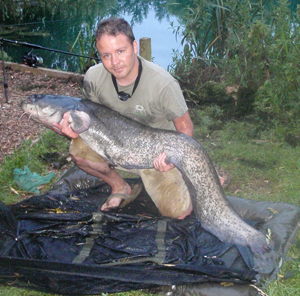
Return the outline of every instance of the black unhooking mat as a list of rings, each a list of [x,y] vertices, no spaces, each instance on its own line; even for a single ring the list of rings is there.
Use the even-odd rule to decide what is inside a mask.
[[[124,208],[105,213],[97,210],[110,194],[110,187],[75,167],[67,171],[46,194],[31,197],[15,205],[7,206],[0,202],[0,283],[8,283],[54,293],[69,295],[86,295],[117,292],[142,289],[155,293],[170,295],[258,295],[257,287],[264,289],[264,283],[274,280],[291,243],[298,230],[300,218],[300,208],[289,204],[266,202],[257,202],[228,196],[231,205],[244,220],[270,236],[275,244],[273,253],[255,257],[247,247],[223,243],[215,237],[201,228],[201,224],[191,215],[183,221],[161,217],[145,190],[135,200]],[[140,179],[127,179],[128,183],[140,182]]]

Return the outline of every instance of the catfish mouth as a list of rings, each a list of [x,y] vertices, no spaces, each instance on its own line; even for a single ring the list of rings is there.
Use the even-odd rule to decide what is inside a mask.
[[[28,115],[29,119],[28,120],[32,119],[42,124],[51,129],[57,133],[64,135],[61,131],[60,128],[55,126],[54,123],[60,124],[61,120],[62,120],[65,113],[69,111],[74,111],[80,109],[80,104],[78,103],[82,100],[79,98],[75,98],[67,96],[55,95],[32,94],[28,96],[27,100],[21,101],[21,107],[24,112],[22,118],[24,114]]]
[[[45,122],[39,118],[43,118],[45,113],[45,117],[50,118],[56,117],[54,116],[58,114],[57,118],[60,118],[58,122],[56,120],[55,122],[59,123],[63,116],[65,112],[72,110],[76,110],[76,106],[73,105],[75,104],[69,104],[61,105],[55,104],[54,108],[48,108],[47,111],[53,110],[51,111],[53,112],[47,113],[42,111],[48,107],[44,107],[39,106],[38,101],[39,100],[37,100],[31,96],[28,97],[31,99],[24,101],[21,102],[21,107],[23,110],[25,114],[29,114],[34,119],[39,121],[40,122]]]
[[[70,110],[69,106],[61,106],[57,109],[53,108],[54,109],[48,109],[49,113],[43,112],[43,111],[36,102],[33,102],[29,100],[21,102],[21,107],[24,112],[21,117],[22,118],[25,113],[28,117],[28,120],[32,119],[47,126],[52,129],[56,132],[61,132],[58,128],[53,125],[54,122],[58,123],[62,120],[64,113]]]
[[[28,121],[30,121],[32,119],[37,122],[42,124],[52,129],[56,132],[59,132],[59,129],[52,124],[48,121],[47,122],[42,120],[41,117],[41,116],[37,107],[35,104],[29,103],[32,107],[30,111],[26,108],[28,104],[26,101],[22,102],[21,106],[24,112],[22,114],[20,118],[20,119],[25,115],[29,116],[28,117]],[[35,109],[34,111],[33,113],[33,109]]]

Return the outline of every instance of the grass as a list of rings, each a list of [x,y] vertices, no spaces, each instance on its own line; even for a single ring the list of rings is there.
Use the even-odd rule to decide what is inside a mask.
[[[300,165],[300,146],[294,148],[286,143],[277,142],[270,139],[260,140],[262,139],[235,139],[232,137],[228,137],[229,131],[225,129],[216,133],[213,137],[209,137],[202,142],[215,162],[223,166],[230,172],[232,179],[228,194],[234,194],[245,198],[257,200],[269,200],[279,202],[291,203],[300,206],[299,194],[300,184],[300,177],[299,173]],[[247,132],[247,127],[242,127],[240,123],[235,124],[240,126],[239,131]]]
[[[6,286],[0,285],[0,296],[49,296],[60,296],[56,294],[44,293],[39,292],[28,289],[12,287],[8,287]],[[138,291],[131,291],[133,292],[118,293],[110,294],[104,293],[103,294],[98,296],[112,296],[110,295],[119,296],[152,296],[155,294],[149,294]]]
[[[285,142],[275,137],[278,131],[271,128],[267,128],[257,132],[258,124],[250,124],[245,121],[225,123],[221,130],[212,130],[211,127],[213,120],[204,119],[204,122],[209,122],[209,124],[203,124],[203,121],[198,122],[195,129],[195,135],[206,149],[209,153],[214,162],[225,168],[230,173],[231,181],[229,188],[225,191],[227,195],[239,196],[248,199],[262,201],[269,201],[289,203],[300,206],[299,192],[300,188],[300,146],[294,148]],[[298,232],[296,239],[296,245],[291,247],[288,256],[291,260],[285,262],[276,281],[270,283],[266,291],[269,296],[275,296],[300,295],[300,245],[299,240],[300,236]],[[195,121],[199,120],[199,111]]]
[[[258,124],[245,121],[237,122],[223,122],[216,118],[217,110],[207,109],[203,111],[193,111],[192,116],[195,127],[195,138],[199,140],[207,150],[214,162],[220,165],[230,173],[231,182],[225,194],[256,200],[264,200],[294,204],[300,206],[299,192],[300,186],[300,146],[294,148],[276,136],[278,130],[271,128],[263,128]],[[39,155],[43,153],[57,151],[62,154],[67,154],[68,141],[64,138],[51,131],[46,131],[34,145],[28,141],[11,156],[7,157],[1,165],[0,182],[2,189],[0,193],[0,199],[6,203],[18,202],[24,196],[15,194],[10,188],[18,189],[14,183],[12,171],[16,167],[21,168],[27,164],[32,171],[36,171],[43,175],[49,173],[49,166],[41,162]],[[298,234],[296,245],[291,247],[288,256],[294,260],[285,261],[276,281],[270,283],[266,291],[269,296],[275,296],[300,295],[300,242]],[[50,294],[42,293],[20,288],[0,285],[0,295],[25,296],[45,296]],[[110,294],[116,296],[126,296],[151,295],[139,292]],[[47,187],[42,190],[47,191]]]

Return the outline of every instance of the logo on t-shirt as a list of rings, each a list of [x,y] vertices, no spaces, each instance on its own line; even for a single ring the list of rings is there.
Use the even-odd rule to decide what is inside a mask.
[[[144,116],[148,115],[147,114],[147,113],[144,107],[140,105],[136,105],[132,111],[133,115]]]
[[[153,119],[150,114],[148,114],[146,110],[143,106],[139,105],[137,105],[132,108],[126,110],[124,114],[127,117],[137,121],[145,125],[151,126],[151,124],[153,121]]]

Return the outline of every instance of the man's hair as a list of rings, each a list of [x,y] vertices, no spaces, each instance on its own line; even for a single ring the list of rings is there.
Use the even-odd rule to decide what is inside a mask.
[[[95,34],[95,38],[97,42],[101,37],[105,34],[112,36],[117,36],[121,34],[123,34],[128,37],[130,42],[131,42],[132,44],[135,39],[132,29],[128,22],[122,18],[113,18],[113,17],[105,20],[98,24],[97,30]]]

